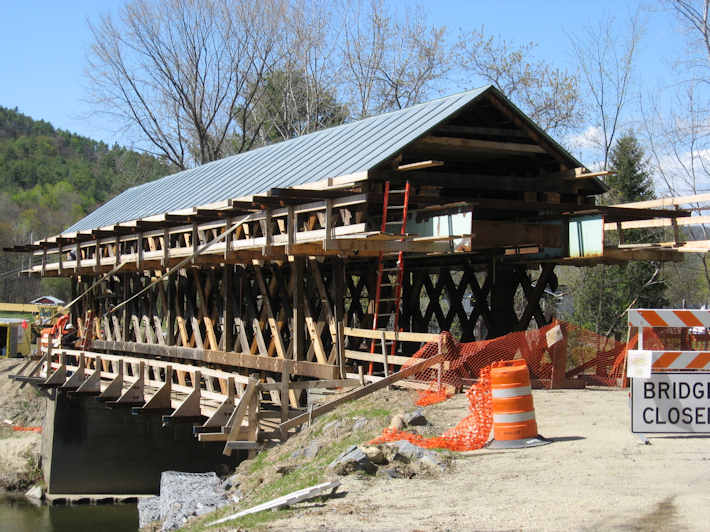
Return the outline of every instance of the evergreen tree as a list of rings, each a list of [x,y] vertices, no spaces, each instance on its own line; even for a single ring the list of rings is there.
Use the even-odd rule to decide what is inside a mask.
[[[638,308],[661,308],[669,304],[665,296],[666,287],[660,273],[660,264],[652,261],[635,261],[620,265],[600,265],[586,269],[579,284],[574,291],[574,309],[572,320],[583,327],[604,335],[614,334],[619,339],[626,329],[625,310],[630,306]],[[610,157],[611,167],[616,173],[607,178],[607,185],[611,188],[604,199],[606,204],[622,203],[647,200],[655,198],[652,181],[645,163],[643,150],[633,134],[627,134],[617,140]],[[647,230],[624,231],[625,243],[640,243],[648,241],[654,232]]]

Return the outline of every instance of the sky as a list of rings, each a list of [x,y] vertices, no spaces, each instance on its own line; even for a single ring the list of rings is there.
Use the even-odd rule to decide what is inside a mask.
[[[53,0],[5,0],[0,20],[0,105],[14,108],[34,118],[47,120],[57,127],[108,142],[126,143],[126,139],[104,118],[91,115],[91,108],[87,102],[87,81],[84,73],[91,36],[87,21],[94,20],[107,11],[117,11],[124,0],[73,0],[64,2]],[[674,81],[673,63],[684,55],[685,39],[675,18],[655,2],[607,0],[545,0],[541,2],[504,0],[491,1],[467,0],[438,0],[420,2],[433,24],[444,25],[455,34],[460,30],[469,30],[484,27],[488,34],[499,35],[511,43],[537,42],[537,57],[553,65],[574,70],[575,62],[571,52],[570,39],[583,35],[586,27],[595,24],[610,13],[622,20],[637,8],[642,7],[645,24],[645,34],[638,57],[639,85],[645,89],[666,86]],[[407,0],[389,0],[405,9],[412,4]]]

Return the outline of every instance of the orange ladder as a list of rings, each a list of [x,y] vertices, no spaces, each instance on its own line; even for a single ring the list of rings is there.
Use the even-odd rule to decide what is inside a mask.
[[[387,316],[387,321],[384,325],[385,329],[393,317],[393,330],[398,332],[399,322],[399,310],[402,293],[403,274],[404,272],[403,251],[398,251],[396,263],[382,252],[379,253],[372,330],[377,332],[380,318]],[[406,230],[410,191],[410,182],[406,181],[404,189],[392,190],[389,181],[386,181],[384,191],[381,232],[386,234],[388,225],[400,225],[400,234],[403,238],[406,234]],[[393,297],[383,298],[381,292],[382,287],[391,287],[393,291]],[[392,303],[392,312],[380,313],[380,303]],[[394,355],[396,351],[396,339],[390,343],[390,354]],[[401,197],[401,202],[394,204],[390,202],[390,195]],[[374,355],[376,344],[376,339],[372,339],[369,352]],[[390,272],[395,272],[395,283],[390,282]],[[373,362],[369,364],[369,374],[373,373]],[[393,219],[388,219],[391,210],[394,214]],[[385,368],[386,374],[389,369]]]

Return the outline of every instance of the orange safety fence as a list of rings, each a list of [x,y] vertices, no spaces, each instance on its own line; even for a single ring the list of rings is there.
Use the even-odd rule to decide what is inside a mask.
[[[534,387],[551,388],[555,363],[560,356],[565,379],[575,378],[589,384],[608,386],[625,386],[625,362],[628,349],[636,347],[636,333],[628,343],[602,336],[569,323],[556,321],[543,328],[511,333],[499,338],[467,343],[457,343],[448,332],[442,333],[439,344],[426,344],[412,356],[412,361],[404,367],[433,356],[440,352],[444,353],[445,360],[441,367],[434,366],[414,375],[417,380],[429,383],[428,389],[420,392],[416,405],[423,406],[438,403],[449,398],[455,390],[460,390],[467,384],[471,384],[466,394],[469,404],[469,414],[454,427],[435,437],[427,438],[415,433],[388,428],[370,443],[375,444],[400,440],[406,440],[421,447],[465,451],[481,449],[489,439],[492,426],[492,412],[489,374],[491,369],[504,361],[522,359],[526,361]],[[644,330],[644,342],[660,342],[657,337],[647,336]]]
[[[42,432],[42,427],[40,426],[28,426],[28,427],[13,425],[11,430],[18,432]]]

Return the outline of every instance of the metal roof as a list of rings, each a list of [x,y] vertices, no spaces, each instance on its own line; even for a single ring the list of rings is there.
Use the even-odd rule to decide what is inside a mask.
[[[66,233],[92,229],[173,211],[264,192],[273,187],[285,188],[368,170],[400,151],[408,144],[440,123],[493,87],[488,86],[449,96],[411,107],[323,130],[221,159],[128,189],[106,203],[64,231]]]

